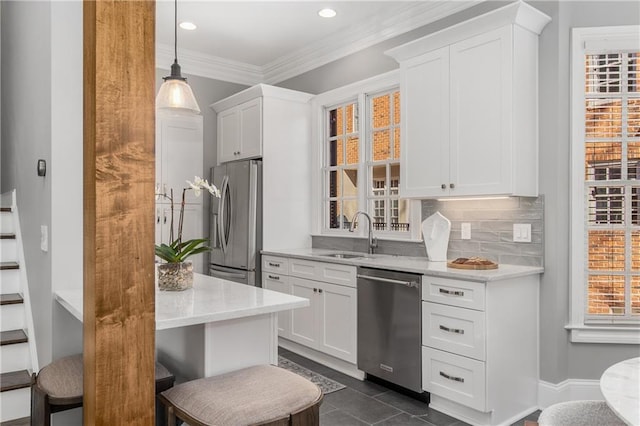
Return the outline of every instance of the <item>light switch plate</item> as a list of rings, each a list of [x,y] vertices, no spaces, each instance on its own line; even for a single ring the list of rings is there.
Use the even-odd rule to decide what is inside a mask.
[[[513,224],[513,242],[531,242],[531,224]]]
[[[40,247],[43,252],[48,252],[48,227],[45,225],[41,225],[41,236]]]
[[[466,240],[472,239],[471,238],[471,223],[462,223],[461,226],[461,239]]]

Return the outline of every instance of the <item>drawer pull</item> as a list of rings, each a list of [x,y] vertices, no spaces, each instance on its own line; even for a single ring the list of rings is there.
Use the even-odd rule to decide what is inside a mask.
[[[269,273],[268,277],[269,279],[276,280],[280,280],[280,277],[279,276],[271,275]]]
[[[278,263],[268,262],[268,265],[272,267],[278,267],[278,269],[281,265]]]
[[[464,378],[460,377],[451,376],[441,371],[439,372],[440,376],[441,376],[449,380],[458,382],[463,383],[465,382]]]
[[[453,296],[464,296],[464,291],[453,291],[441,288],[439,290],[440,293]]]
[[[441,325],[440,324],[439,328],[444,331],[451,333],[460,334],[464,334],[464,330],[462,329],[454,329]]]

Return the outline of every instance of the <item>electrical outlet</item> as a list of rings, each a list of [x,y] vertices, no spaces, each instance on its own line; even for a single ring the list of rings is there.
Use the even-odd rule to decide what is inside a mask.
[[[531,224],[513,224],[513,242],[531,242]]]
[[[461,226],[461,239],[466,240],[472,239],[471,238],[471,224],[469,223],[462,223]]]

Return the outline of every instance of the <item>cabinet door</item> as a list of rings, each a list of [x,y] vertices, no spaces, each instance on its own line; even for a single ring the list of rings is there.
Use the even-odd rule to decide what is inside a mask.
[[[240,117],[237,107],[218,113],[217,123],[218,127],[217,134],[217,145],[218,163],[222,163],[236,159],[240,144]]]
[[[318,296],[320,300],[318,305],[319,315],[319,327],[318,350],[352,363],[356,363],[357,357],[356,349],[357,305],[356,289],[348,287],[326,283],[317,283],[321,285]]]
[[[491,195],[511,193],[511,165],[512,159],[511,136],[519,129],[511,129],[512,98],[511,45],[512,41],[511,28],[507,26],[463,41],[450,46],[451,90],[450,181],[454,186],[450,195]]]
[[[188,186],[186,180],[193,181],[194,176],[203,176],[203,127],[202,116],[172,116],[159,114],[158,119],[160,123],[157,148],[161,161],[156,161],[157,173],[157,184],[161,193],[171,194],[169,190],[173,189],[174,203],[180,205],[183,188]],[[186,203],[200,202],[195,196],[193,191],[186,191]]]
[[[278,273],[265,272],[262,276],[262,284],[263,288],[287,294],[292,294],[292,287],[288,280],[290,280],[288,276],[277,274]],[[278,332],[279,336],[289,339],[291,338],[291,320],[292,310],[286,310],[278,313]]]
[[[289,277],[293,295],[309,299],[311,305],[309,306],[292,310],[291,323],[291,340],[313,348],[317,348],[317,338],[318,334],[317,319],[318,293],[318,288],[321,283],[304,279]]]
[[[262,98],[258,98],[244,103],[238,106],[238,111],[240,123],[240,142],[239,142],[237,159],[253,158],[262,156]]]
[[[403,64],[402,106],[404,134],[401,147],[401,166],[400,197],[415,197],[447,195],[449,188],[449,152],[448,148],[449,132],[449,48],[445,47],[413,59]]]

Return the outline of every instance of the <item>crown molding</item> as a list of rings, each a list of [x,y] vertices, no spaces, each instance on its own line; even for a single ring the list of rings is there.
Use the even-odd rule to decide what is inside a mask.
[[[264,75],[261,67],[237,61],[235,61],[186,49],[180,49],[178,59],[183,73],[193,75],[240,84],[251,86],[263,82]],[[174,50],[172,46],[165,44],[157,44],[156,49],[156,68],[169,70],[174,58]]]
[[[438,20],[479,3],[485,0],[470,0],[469,2],[461,1],[435,2],[427,1],[409,5],[400,12],[377,22],[370,22],[335,34],[330,37],[307,46],[302,49],[280,58],[264,66],[265,83],[274,84],[296,76],[372,46],[376,44]]]
[[[275,84],[352,54],[386,40],[433,22],[477,4],[486,0],[470,0],[468,1],[425,1],[412,3],[393,16],[383,18],[376,22],[370,22],[341,31],[273,61],[263,66],[259,66],[205,54],[180,48],[179,62],[184,73],[251,86],[260,83]],[[173,46],[159,43],[156,47],[156,63],[158,68],[168,70],[173,62]]]

